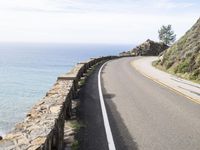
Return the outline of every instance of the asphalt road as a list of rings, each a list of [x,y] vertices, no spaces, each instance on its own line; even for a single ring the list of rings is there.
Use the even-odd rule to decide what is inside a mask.
[[[102,81],[103,95],[105,102],[109,120],[115,144],[117,150],[200,150],[200,105],[195,103],[184,97],[175,93],[172,91],[145,77],[138,72],[131,66],[130,62],[137,58],[123,58],[109,61],[104,68],[103,67],[101,81]],[[85,86],[81,89],[80,96],[81,103],[79,112],[80,120],[84,125],[81,129],[79,136],[80,146],[80,150],[108,150],[108,145],[105,132],[99,99],[98,86],[98,75],[100,65],[87,80]]]
[[[81,125],[80,131],[78,135],[79,147],[80,150],[108,150],[108,146],[104,125],[101,108],[98,87],[98,72],[100,68],[100,64],[89,77],[86,81],[84,86],[81,89],[79,97],[80,99],[80,104],[78,112],[78,115],[79,121]]]
[[[117,150],[123,150],[127,149],[134,150],[200,150],[200,105],[195,103],[184,97],[174,92],[143,76],[132,67],[130,63],[133,59],[139,59],[137,58],[122,58],[120,59],[114,60],[107,63],[102,72],[102,82],[104,97],[107,109],[114,140]]]

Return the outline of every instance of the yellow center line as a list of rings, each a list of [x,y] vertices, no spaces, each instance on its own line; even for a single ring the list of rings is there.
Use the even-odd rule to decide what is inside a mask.
[[[195,99],[179,91],[174,88],[173,88],[166,84],[148,75],[139,69],[135,63],[135,61],[131,61],[133,62],[130,62],[131,66],[135,68],[137,72],[141,73],[141,74],[149,79],[150,79],[162,86],[180,95],[185,97],[191,101],[196,103],[199,104],[200,104],[200,101],[197,99]]]

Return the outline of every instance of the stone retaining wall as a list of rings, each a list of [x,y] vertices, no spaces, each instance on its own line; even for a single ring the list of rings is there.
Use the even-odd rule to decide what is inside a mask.
[[[46,94],[46,96],[41,99],[28,113],[26,117],[23,122],[16,125],[15,129],[4,137],[0,142],[0,150],[43,150],[62,150],[64,145],[63,141],[64,131],[64,121],[70,118],[71,112],[71,101],[77,97],[78,83],[81,77],[86,73],[89,68],[99,62],[104,61],[108,61],[106,60],[117,58],[112,56],[107,57],[93,58],[85,62],[79,63],[68,73],[58,77],[57,82],[53,86]]]

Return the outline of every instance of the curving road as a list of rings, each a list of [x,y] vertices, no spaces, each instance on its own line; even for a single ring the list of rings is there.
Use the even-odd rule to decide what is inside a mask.
[[[109,120],[115,144],[117,150],[124,150],[128,149],[133,150],[200,150],[200,105],[193,102],[182,96],[177,94],[153,81],[145,77],[135,70],[130,64],[133,60],[139,58],[121,58],[108,62],[106,66],[103,68],[101,80],[102,80],[103,93]]]

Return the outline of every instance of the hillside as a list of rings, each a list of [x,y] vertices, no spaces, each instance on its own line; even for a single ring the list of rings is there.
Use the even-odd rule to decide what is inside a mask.
[[[184,36],[180,38],[177,42],[164,52],[162,59],[159,60],[156,64],[156,65],[162,69],[167,70],[167,71],[175,74],[187,79],[194,80],[198,82],[200,82],[200,17],[197,22],[193,25],[191,29],[186,32]]]

